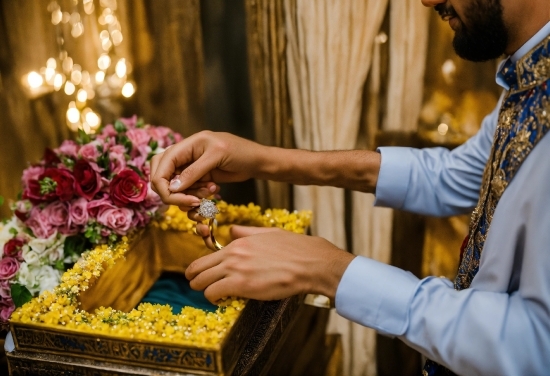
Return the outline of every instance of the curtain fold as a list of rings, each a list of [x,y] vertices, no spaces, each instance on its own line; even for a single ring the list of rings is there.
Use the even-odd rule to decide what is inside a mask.
[[[295,143],[298,148],[314,150],[342,150],[355,148],[359,130],[364,88],[372,61],[374,42],[387,8],[387,0],[358,1],[354,0],[331,0],[315,2],[285,0],[289,94],[294,124]],[[314,213],[312,232],[324,237],[343,249],[347,249],[345,221],[345,191],[339,188],[310,186],[296,186],[294,190],[294,201],[296,209],[311,209]],[[344,375],[372,374],[376,372],[373,334],[363,335],[363,330],[334,314],[329,328],[342,334],[344,353]],[[365,216],[358,216],[356,227],[367,226]],[[353,344],[361,343],[360,350],[352,353]],[[366,210],[373,204],[360,201],[354,205],[367,205]],[[356,246],[363,247],[363,241],[359,241]],[[384,235],[389,239],[389,231]]]

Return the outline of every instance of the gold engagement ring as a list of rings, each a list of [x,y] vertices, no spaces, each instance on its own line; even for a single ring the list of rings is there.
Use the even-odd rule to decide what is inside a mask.
[[[216,239],[214,234],[217,227],[217,221],[215,218],[216,215],[220,213],[220,212],[214,201],[207,199],[202,198],[200,204],[199,209],[196,211],[199,215],[208,220],[208,225],[210,233],[210,238],[214,247],[216,251],[221,250],[223,247]]]

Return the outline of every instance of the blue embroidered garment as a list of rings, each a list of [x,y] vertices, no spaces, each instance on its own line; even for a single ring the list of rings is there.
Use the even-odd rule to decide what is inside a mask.
[[[468,289],[478,271],[481,256],[495,209],[502,195],[525,159],[550,128],[550,90],[548,86],[550,78],[550,38],[549,36],[529,53],[515,63],[508,60],[501,70],[502,76],[510,88],[500,109],[498,125],[494,136],[492,150],[485,169],[478,203],[472,214],[468,236],[465,242],[457,275],[454,284],[456,290]],[[427,376],[438,375],[454,375],[451,371],[428,359],[422,373]]]

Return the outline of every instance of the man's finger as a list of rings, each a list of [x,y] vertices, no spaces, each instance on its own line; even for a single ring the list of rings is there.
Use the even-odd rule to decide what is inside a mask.
[[[214,253],[204,256],[192,262],[187,268],[185,272],[185,275],[188,280],[191,280],[204,271],[213,267],[217,265],[222,261],[223,255],[219,252],[214,252]]]
[[[203,271],[190,281],[190,287],[195,290],[204,290],[210,285],[217,282],[225,277],[225,273],[221,267],[216,266]]]
[[[234,239],[250,236],[263,233],[278,231],[285,231],[275,227],[269,228],[271,227],[258,227],[248,226],[232,225],[230,231],[231,237]]]
[[[211,303],[216,304],[221,300],[231,296],[239,296],[243,294],[239,290],[239,286],[235,286],[234,282],[229,278],[223,278],[207,287],[204,291],[204,295]]]

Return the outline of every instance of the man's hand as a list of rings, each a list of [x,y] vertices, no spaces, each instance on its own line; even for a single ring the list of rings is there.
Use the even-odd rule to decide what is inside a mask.
[[[217,183],[244,181],[254,176],[255,171],[262,162],[263,151],[266,147],[227,133],[216,133],[208,131],[203,131],[189,137],[167,149],[162,153],[154,156],[151,162],[151,169],[150,178],[153,190],[158,193],[164,203],[175,205],[186,211],[198,206],[200,202],[199,198],[209,196],[218,191]]]
[[[261,300],[276,300],[302,293],[321,294],[333,299],[342,275],[354,256],[338,248],[326,240],[321,238],[297,234],[276,228],[264,228],[233,226],[230,233],[236,239],[219,251],[203,257],[190,264],[186,271],[186,277],[191,281],[190,286],[196,290],[204,290],[205,298],[214,303],[225,297],[233,296]],[[203,226],[199,226],[198,231],[202,235],[208,235]]]

